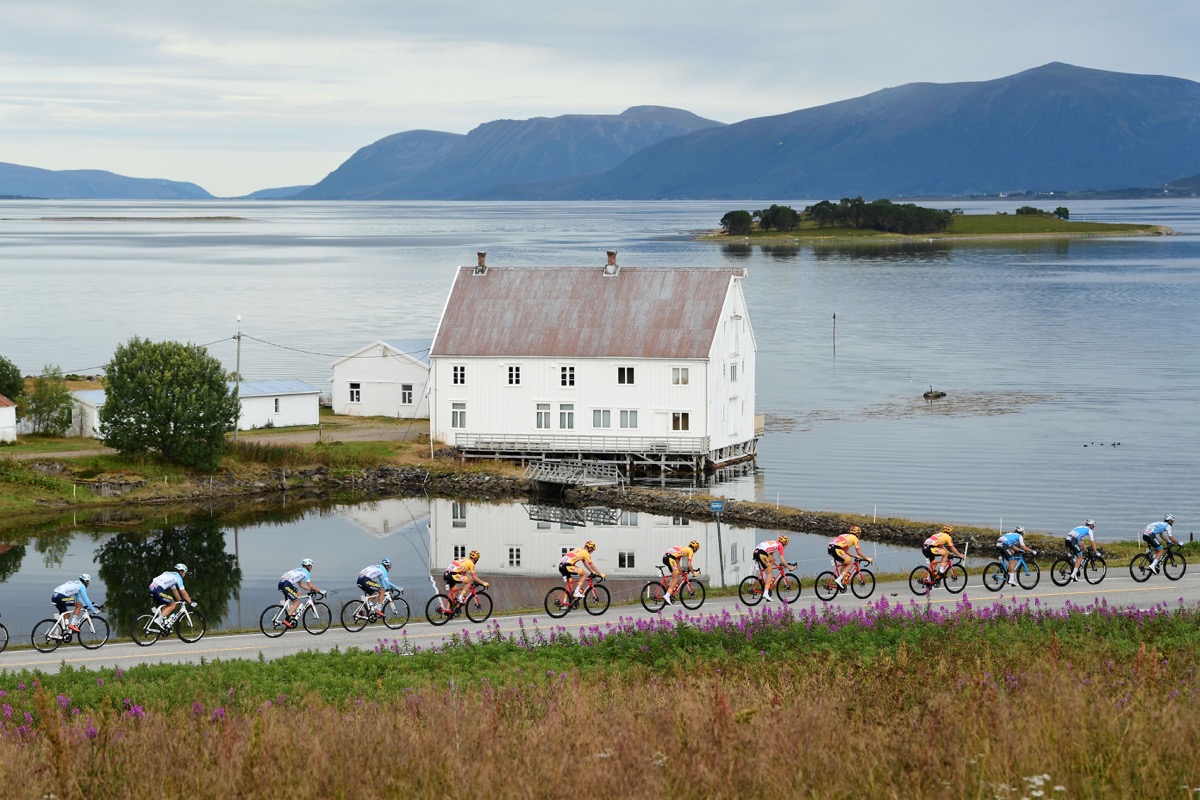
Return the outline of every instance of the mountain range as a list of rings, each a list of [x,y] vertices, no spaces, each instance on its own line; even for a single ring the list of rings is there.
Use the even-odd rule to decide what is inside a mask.
[[[914,83],[808,109],[725,125],[679,109],[639,105],[617,115],[572,115],[486,122],[466,134],[418,130],[395,133],[362,148],[314,186],[260,190],[253,197],[325,200],[590,199],[666,199],[947,197],[1048,192],[1195,193],[1200,172],[1200,83],[1178,78],[1112,72],[1054,63],[995,80],[946,84]],[[0,163],[0,194],[60,198],[211,198],[196,184],[128,178],[98,171],[55,172]]]

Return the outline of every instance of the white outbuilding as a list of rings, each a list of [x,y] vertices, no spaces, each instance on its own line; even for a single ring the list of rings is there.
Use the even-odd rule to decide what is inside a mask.
[[[429,352],[432,339],[399,339],[395,340],[379,340],[333,363],[332,406],[334,414],[425,419],[429,417],[428,389],[430,370]]]
[[[238,430],[249,430],[263,428],[318,425],[320,393],[318,389],[303,381],[294,379],[247,381],[228,384],[231,389],[237,386],[240,400],[240,412],[237,423]]]
[[[104,389],[97,390],[84,390],[71,392],[72,408],[72,419],[67,432],[67,436],[76,436],[99,439],[104,438],[98,414],[105,402],[106,394]]]
[[[17,438],[16,409],[15,403],[4,395],[0,394],[0,442],[15,442]]]

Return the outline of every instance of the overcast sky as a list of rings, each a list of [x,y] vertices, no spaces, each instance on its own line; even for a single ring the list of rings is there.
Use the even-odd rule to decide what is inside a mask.
[[[702,0],[542,0],[414,2],[410,0],[102,0],[0,0],[0,161],[51,169],[96,168],[127,175],[195,182],[217,196],[234,196],[269,187],[316,183],[361,147],[392,133],[420,128],[462,133],[491,120],[574,114],[616,114],[633,105],[670,105],[725,123],[793,111],[912,82],[944,83],[995,79],[1057,60],[1089,68],[1200,79],[1200,2],[1196,0],[1056,0],[867,0],[754,3]]]

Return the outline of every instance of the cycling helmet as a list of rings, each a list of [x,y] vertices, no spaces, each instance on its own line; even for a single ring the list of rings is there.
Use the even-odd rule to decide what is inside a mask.
[[[1025,529],[1021,526],[1017,526],[1014,530],[1013,532],[1020,535],[1024,535],[1025,533]]]
[[[1168,514],[1164,517],[1164,521],[1169,524],[1173,524],[1175,520],[1174,515]]]
[[[1090,528],[1094,528],[1095,524],[1094,520],[1090,519],[1086,519],[1084,523],[1084,525]]]
[[[787,545],[789,541],[789,537],[785,535],[780,535],[777,540],[781,545]]]
[[[698,551],[700,548],[700,543],[694,539],[690,541],[688,546],[694,551]]]
[[[853,535],[858,535],[862,532],[860,526],[850,526],[849,533]]]
[[[380,564],[386,569],[390,568],[392,564],[391,560],[385,557],[381,560]]]
[[[953,526],[948,525],[944,525],[941,531],[942,534],[951,534],[954,530]]]
[[[596,548],[596,544],[593,540],[589,540],[585,542],[584,547],[586,549],[590,552],[594,552]]]
[[[302,567],[306,569],[311,569],[314,564],[313,560],[309,558],[305,558],[300,562]]]
[[[477,562],[481,557],[480,551],[472,549],[468,555],[471,560]]]
[[[180,573],[185,573],[189,570],[186,565],[181,563],[177,563],[174,567],[174,570]]]
[[[85,585],[90,583],[92,579],[90,574],[84,573],[80,574],[78,580]]]

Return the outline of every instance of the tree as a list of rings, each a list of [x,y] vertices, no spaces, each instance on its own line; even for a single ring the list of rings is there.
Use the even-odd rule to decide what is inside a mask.
[[[0,393],[15,403],[24,392],[24,381],[20,371],[16,365],[4,357],[0,355]]]
[[[721,218],[720,223],[722,228],[730,235],[745,235],[751,232],[753,217],[749,211],[743,210],[729,211]]]
[[[1064,220],[1068,220],[1070,217],[1070,213],[1067,207],[1060,206],[1055,209],[1053,213],[1057,217]]]
[[[55,436],[63,436],[70,426],[72,419],[72,400],[60,367],[46,364],[41,375],[34,379],[33,390],[19,401],[21,416],[30,422],[34,431]]]
[[[224,433],[231,429],[238,410],[238,401],[226,383],[224,370],[220,362],[200,346],[175,342],[153,342],[136,337],[119,347],[106,367],[106,400],[98,415],[105,443],[123,453],[156,452],[166,461],[208,470],[216,470],[225,446]]]

